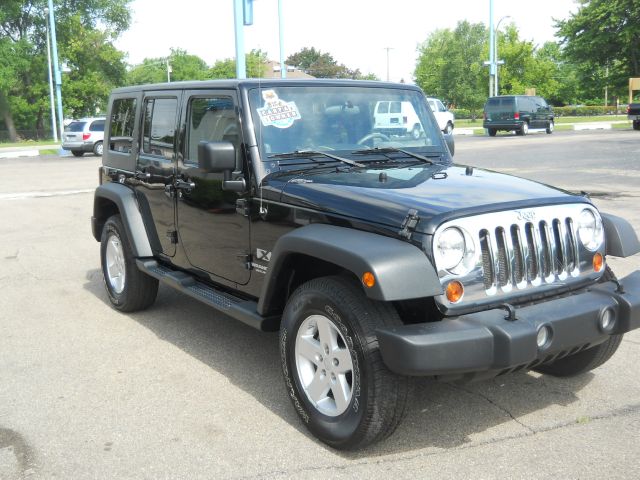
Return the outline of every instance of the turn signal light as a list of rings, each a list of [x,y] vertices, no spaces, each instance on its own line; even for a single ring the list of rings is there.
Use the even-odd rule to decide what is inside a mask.
[[[365,272],[362,276],[362,283],[368,288],[372,288],[375,284],[375,278],[372,272]]]
[[[452,303],[457,303],[462,299],[464,292],[464,288],[461,282],[454,280],[449,283],[446,288],[446,296],[448,300]]]
[[[604,265],[604,259],[602,254],[598,252],[594,255],[593,260],[593,265],[594,271],[599,272],[603,269]]]

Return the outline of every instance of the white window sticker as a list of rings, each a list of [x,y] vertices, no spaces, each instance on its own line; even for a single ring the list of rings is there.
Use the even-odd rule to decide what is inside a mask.
[[[295,120],[302,119],[295,102],[287,102],[278,98],[277,94],[272,90],[266,90],[262,92],[262,96],[265,102],[264,107],[256,109],[264,126],[272,126],[283,129],[291,127]]]

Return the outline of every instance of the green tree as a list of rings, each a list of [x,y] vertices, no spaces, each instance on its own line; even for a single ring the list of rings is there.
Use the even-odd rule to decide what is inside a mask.
[[[77,116],[91,114],[103,109],[110,89],[122,83],[125,71],[122,53],[117,51],[112,43],[119,34],[129,26],[130,18],[128,7],[130,0],[54,0],[59,58],[70,66],[72,72],[63,76],[63,104],[65,116]],[[16,140],[18,130],[35,130],[42,132],[49,119],[49,111],[45,16],[46,1],[40,0],[3,0],[0,12],[0,50],[2,54],[0,65],[0,105],[2,122],[9,131],[11,139]]]
[[[255,49],[245,55],[245,61],[248,78],[261,78],[265,76],[267,69],[267,62],[268,60],[267,53],[259,49]],[[236,64],[235,59],[229,58],[216,61],[213,66],[209,69],[208,77],[216,79],[236,78]]]
[[[488,85],[488,73],[482,62],[488,55],[487,39],[488,35],[486,27],[482,23],[472,24],[466,21],[458,22],[455,30],[446,29],[434,31],[418,49],[419,55],[414,75],[416,82],[428,95],[434,95],[458,107],[470,109],[475,115],[486,101]]]
[[[361,79],[372,80],[379,80],[373,73],[363,74],[359,69],[351,70],[343,64],[339,64],[329,53],[323,53],[313,47],[309,48],[306,47],[291,55],[286,59],[285,63],[295,67],[317,78]]]
[[[579,0],[580,6],[577,12],[565,20],[558,21],[556,25],[557,31],[556,36],[560,38],[567,58],[577,66],[579,78],[585,89],[583,95],[600,98],[604,95],[604,89],[608,86],[616,95],[624,95],[629,77],[640,77],[640,0]]]
[[[130,70],[127,75],[127,83],[139,85],[140,84],[159,83],[167,81],[167,67],[169,66],[171,70],[170,77],[171,81],[200,80],[204,80],[208,78],[209,74],[206,62],[196,55],[192,55],[181,49],[171,49],[171,54],[167,57],[144,59],[142,63],[134,66]]]

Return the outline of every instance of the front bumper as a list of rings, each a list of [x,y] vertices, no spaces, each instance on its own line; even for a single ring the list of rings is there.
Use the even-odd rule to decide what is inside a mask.
[[[390,370],[403,375],[423,376],[440,375],[456,375],[481,372],[497,374],[518,368],[530,368],[541,363],[582,350],[605,341],[613,334],[623,334],[640,326],[640,270],[620,280],[625,293],[617,293],[614,282],[599,284],[566,297],[556,298],[517,308],[515,321],[506,320],[506,310],[496,309],[448,318],[438,322],[407,325],[377,329],[379,347],[384,362]],[[551,338],[542,348],[538,348],[537,341],[538,328],[544,325],[551,329]],[[600,318],[607,308],[615,313],[615,322],[606,330],[600,327]]]

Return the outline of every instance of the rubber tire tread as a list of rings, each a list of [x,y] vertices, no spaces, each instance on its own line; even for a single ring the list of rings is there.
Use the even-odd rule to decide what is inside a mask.
[[[411,378],[398,375],[388,370],[382,359],[375,330],[380,327],[402,325],[399,315],[391,304],[368,299],[356,283],[347,278],[337,276],[314,279],[304,284],[295,291],[293,296],[312,291],[317,291],[329,297],[335,304],[340,306],[341,314],[347,311],[354,312],[349,318],[355,317],[358,321],[356,326],[349,322],[349,326],[353,329],[357,340],[360,345],[369,376],[366,390],[371,393],[372,398],[367,399],[367,409],[358,428],[352,437],[342,444],[329,444],[336,448],[347,450],[356,450],[385,439],[393,433],[404,417],[411,388]]]
[[[540,366],[534,369],[542,373],[562,377],[568,377],[582,374],[599,367],[611,358],[618,348],[624,335],[611,335],[609,339],[598,345],[583,351],[558,360],[549,364]]]
[[[121,219],[120,215],[113,215],[106,221],[102,231],[101,240],[101,259],[104,283],[112,306],[121,312],[132,312],[146,309],[154,303],[157,296],[159,281],[155,278],[148,275],[137,268],[132,249]],[[125,260],[126,275],[124,291],[120,294],[111,291],[107,281],[104,261],[107,239],[110,231],[114,232],[119,238],[122,244]]]
[[[82,157],[84,155],[84,151],[74,150],[72,150],[72,154],[76,157]]]

